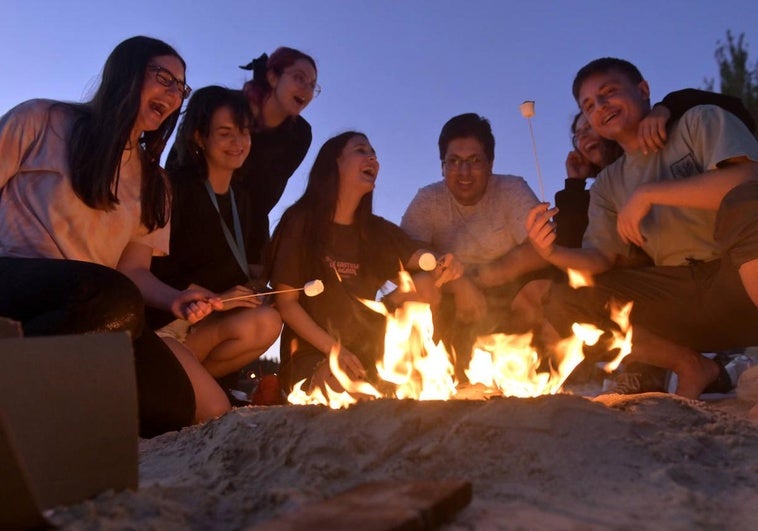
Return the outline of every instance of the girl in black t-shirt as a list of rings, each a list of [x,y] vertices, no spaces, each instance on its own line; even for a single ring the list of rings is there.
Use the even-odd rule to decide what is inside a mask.
[[[175,145],[176,161],[170,173],[173,195],[169,256],[153,258],[151,271],[164,282],[179,290],[190,287],[207,289],[223,303],[223,307],[187,329],[188,323],[173,323],[159,333],[173,335],[191,349],[211,376],[219,378],[237,371],[264,353],[277,338],[281,327],[281,320],[277,311],[263,303],[261,297],[253,297],[251,266],[249,262],[249,228],[245,221],[249,204],[244,197],[236,197],[230,186],[235,171],[240,167],[250,151],[250,115],[247,103],[241,93],[219,86],[207,86],[196,91],[190,100],[179,128]],[[151,325],[158,328],[174,318],[163,312],[149,314]]]
[[[339,346],[338,363],[352,380],[364,378],[373,372],[383,347],[384,318],[361,305],[357,298],[372,299],[387,280],[395,279],[400,268],[415,271],[419,269],[419,258],[425,252],[397,226],[372,213],[372,198],[379,165],[373,148],[365,135],[355,132],[347,132],[326,141],[316,157],[304,195],[285,212],[274,234],[268,260],[274,290],[298,288],[316,277],[324,282],[325,290],[320,296],[308,297],[298,291],[277,294],[276,302],[286,326],[282,339],[282,378],[287,388],[304,378],[309,379],[310,385],[323,387],[325,383],[338,392],[343,389],[331,373],[327,360],[331,350]],[[388,296],[393,305],[412,298],[434,304],[439,298],[438,286],[461,275],[462,267],[452,255],[445,255],[431,274],[418,273],[413,277],[418,292],[406,294],[395,292]]]

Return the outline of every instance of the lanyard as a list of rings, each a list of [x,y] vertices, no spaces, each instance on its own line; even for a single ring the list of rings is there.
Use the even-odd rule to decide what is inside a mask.
[[[205,180],[205,185],[212,203],[219,215],[223,232],[230,249],[245,275],[249,280],[249,267],[247,263],[246,255],[239,216],[237,210],[235,197],[232,187],[229,188],[231,207],[235,236],[234,238],[229,229],[220,212],[215,193],[209,181]]]

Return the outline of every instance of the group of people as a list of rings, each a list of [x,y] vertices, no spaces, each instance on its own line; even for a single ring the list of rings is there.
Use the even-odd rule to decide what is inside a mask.
[[[107,58],[96,94],[85,104],[30,99],[0,118],[0,315],[20,321],[26,336],[127,331],[133,343],[142,436],[151,436],[221,415],[232,407],[219,379],[244,367],[268,349],[281,334],[281,379],[286,389],[303,379],[306,386],[342,389],[327,360],[331,351],[350,379],[373,379],[383,346],[383,318],[358,301],[381,294],[390,309],[414,299],[431,306],[438,337],[448,345],[461,379],[476,336],[497,332],[534,332],[535,343],[546,357],[573,321],[592,322],[609,329],[608,300],[633,300],[634,359],[678,373],[678,394],[694,398],[720,378],[719,367],[700,353],[758,344],[758,249],[750,243],[758,232],[755,203],[758,198],[758,144],[750,132],[756,126],[738,100],[699,91],[676,92],[650,110],[648,85],[634,66],[620,59],[599,59],[581,69],[573,86],[580,112],[572,125],[575,150],[567,158],[567,187],[556,196],[557,209],[540,202],[522,177],[493,174],[495,140],[487,119],[472,113],[452,117],[443,127],[438,141],[443,180],[420,189],[397,226],[373,213],[372,196],[379,170],[378,158],[366,134],[350,130],[326,141],[315,158],[305,192],[284,214],[271,236],[268,216],[311,145],[311,127],[299,114],[320,91],[315,60],[296,49],[280,48],[245,65],[254,75],[241,91],[213,85],[192,92],[186,81],[184,61],[175,49],[160,40],[139,36],[120,43]],[[571,267],[597,275],[593,288],[568,288],[562,272]],[[403,268],[412,274],[415,291],[379,290]],[[164,170],[159,160],[189,98]],[[301,288],[314,279],[323,280],[324,293],[308,298]],[[436,268],[423,272],[419,260],[428,251],[437,257]],[[590,194],[583,187],[587,177],[596,177]]]

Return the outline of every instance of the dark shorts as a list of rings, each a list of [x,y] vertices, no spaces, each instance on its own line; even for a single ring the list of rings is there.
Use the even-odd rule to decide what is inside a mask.
[[[739,266],[758,257],[758,183],[750,182],[735,188],[725,196],[718,213],[714,236],[722,249],[722,259],[679,266],[659,266],[634,269],[612,270],[596,277],[594,287],[573,289],[566,285],[553,285],[545,307],[546,318],[565,336],[569,335],[571,322],[590,322],[604,329],[616,327],[610,320],[608,306],[611,298],[621,302],[633,301],[631,322],[675,343],[703,352],[740,348],[758,344],[758,309],[746,293],[739,275]]]
[[[542,279],[555,280],[562,274],[557,269],[548,268],[526,274],[511,282],[499,286],[491,287],[481,290],[487,302],[487,313],[482,320],[472,323],[464,323],[457,320],[454,297],[449,294],[443,295],[442,302],[434,320],[435,336],[443,341],[448,351],[454,358],[456,377],[461,381],[466,381],[465,370],[469,367],[472,347],[477,337],[496,333],[521,334],[530,332],[530,326],[518,312],[514,312],[512,308],[513,301],[523,287],[529,282]]]

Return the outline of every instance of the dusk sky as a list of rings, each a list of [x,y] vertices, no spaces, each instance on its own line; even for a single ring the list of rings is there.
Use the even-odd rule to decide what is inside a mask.
[[[86,99],[96,85],[104,60],[117,43],[137,33],[157,37],[173,45],[188,62],[187,81],[195,88],[214,83],[239,88],[250,74],[236,67],[283,44],[301,49],[316,58],[323,92],[302,114],[313,126],[314,140],[306,160],[292,178],[281,202],[272,214],[273,226],[284,208],[302,194],[313,157],[325,139],[349,128],[365,131],[376,149],[381,166],[375,197],[375,212],[397,223],[418,188],[441,178],[436,139],[445,120],[461,112],[476,112],[490,119],[496,139],[495,171],[523,176],[539,196],[539,188],[527,122],[517,110],[523,100],[536,100],[534,130],[547,199],[563,186],[564,161],[570,145],[568,128],[576,106],[569,90],[578,68],[599,56],[616,56],[635,62],[650,83],[654,102],[676,88],[703,87],[705,77],[718,77],[714,54],[717,40],[725,40],[726,30],[745,32],[753,63],[758,57],[758,3],[753,0],[593,1],[395,1],[335,0],[265,2],[256,0],[203,2],[167,1],[3,0],[0,10],[0,115],[25,99],[36,97],[70,100]]]

